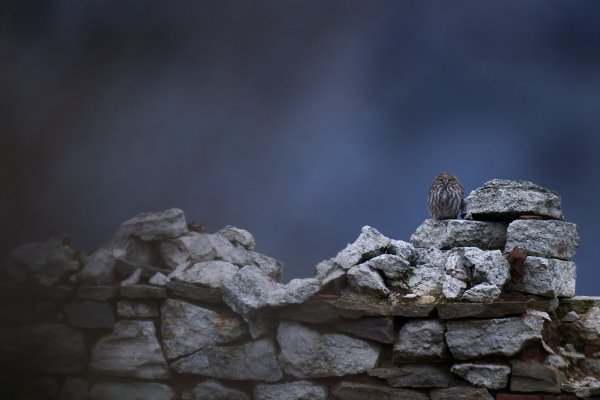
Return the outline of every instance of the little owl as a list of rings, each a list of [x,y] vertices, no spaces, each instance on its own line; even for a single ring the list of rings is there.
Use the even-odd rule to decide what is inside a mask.
[[[438,220],[451,219],[455,219],[462,209],[463,203],[464,189],[455,176],[449,173],[443,172],[436,176],[429,190],[427,203],[430,214],[433,218]]]

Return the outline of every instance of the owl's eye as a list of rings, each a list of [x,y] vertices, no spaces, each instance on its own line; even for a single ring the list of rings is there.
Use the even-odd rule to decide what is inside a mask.
[[[455,179],[449,179],[449,183],[454,184],[458,183],[457,182],[457,180]]]

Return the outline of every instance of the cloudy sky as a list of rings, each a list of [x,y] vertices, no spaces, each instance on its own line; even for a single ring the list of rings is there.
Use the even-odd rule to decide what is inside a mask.
[[[582,238],[578,256],[578,295],[600,295],[600,277],[595,239],[600,237],[600,157],[600,2],[575,0],[553,1],[383,1],[152,1],[51,1],[7,0],[0,7],[0,205],[2,259],[16,245],[68,231],[75,247],[91,250],[113,235],[121,222],[140,212],[173,207],[183,208],[188,220],[204,224],[210,232],[232,224],[253,232],[259,251],[285,261],[285,279],[311,276],[316,262],[333,256],[359,234],[362,225],[372,225],[389,237],[406,240],[427,215],[425,194],[436,173],[447,170],[457,174],[467,193],[492,178],[527,179],[561,194],[565,219],[578,223]]]

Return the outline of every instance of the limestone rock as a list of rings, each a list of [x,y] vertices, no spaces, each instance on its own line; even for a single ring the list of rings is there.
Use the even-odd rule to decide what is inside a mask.
[[[348,245],[334,257],[332,261],[345,269],[348,269],[353,266],[361,263],[367,260],[384,253],[386,248],[390,246],[391,240],[383,235],[377,230],[369,226],[364,226],[361,231],[361,233],[354,243]]]
[[[439,360],[444,359],[447,355],[447,348],[444,336],[444,328],[438,319],[430,319],[428,320],[410,320],[405,323],[400,330],[398,335],[398,339],[394,345],[394,357],[395,363],[400,363],[430,360]]]
[[[224,228],[217,232],[225,238],[235,245],[239,245],[249,250],[253,250],[255,246],[255,239],[251,233],[243,229],[238,228],[231,226],[227,226]]]
[[[512,360],[511,391],[524,392],[538,392],[561,393],[561,384],[566,380],[564,374],[554,367],[545,365],[515,360]]]
[[[479,362],[475,363],[464,362],[455,364],[451,367],[451,372],[461,377],[474,386],[479,387],[496,390],[505,388],[507,385],[509,376],[511,369],[508,365]]]
[[[416,247],[447,249],[458,247],[476,247],[485,250],[492,250],[496,249],[503,250],[506,242],[507,227],[506,223],[462,220],[450,219],[452,220],[443,220],[427,219],[417,229],[410,239],[411,243]]]
[[[140,399],[149,400],[176,400],[176,394],[172,388],[167,385],[158,383],[97,383],[92,386],[89,395],[89,400],[120,400],[127,399],[136,400]]]
[[[277,340],[281,349],[279,360],[284,371],[288,374],[302,378],[338,376],[361,373],[375,366],[381,350],[379,346],[359,339],[352,338],[342,334],[334,333],[319,333],[296,322],[284,320],[280,322],[277,334]]]
[[[276,384],[259,384],[255,387],[253,400],[326,400],[328,391],[326,387],[309,381],[302,380],[293,382]]]
[[[246,326],[242,320],[233,313],[217,312],[179,300],[167,299],[161,307],[163,349],[167,357],[171,359],[190,354],[202,348],[231,342],[242,338],[248,334]]]
[[[117,315],[122,318],[155,318],[159,316],[158,307],[157,302],[147,301],[140,301],[122,300],[117,303]]]
[[[574,262],[555,259],[551,259],[536,257],[527,257],[524,267],[524,274],[521,282],[514,284],[515,290],[527,293],[550,297],[571,297],[575,295],[576,272],[576,267]]]
[[[121,226],[122,231],[133,236],[145,241],[149,241],[174,238],[184,235],[188,231],[184,213],[181,209],[173,208],[162,211],[142,213],[124,222]]]
[[[176,361],[170,366],[177,372],[183,374],[194,374],[230,380],[254,380],[272,382],[278,381],[283,375],[277,360],[277,351],[274,344],[271,340],[264,338],[237,346],[215,347],[207,347],[189,356]],[[255,362],[261,359],[260,363]]]
[[[373,270],[380,271],[386,278],[395,280],[400,279],[405,279],[410,268],[410,262],[403,256],[391,254],[383,254],[373,258],[360,265],[361,266],[363,265]]]
[[[394,388],[383,385],[344,381],[337,384],[332,390],[333,394],[343,400],[429,400],[428,396],[415,390]]]
[[[371,294],[382,297],[389,296],[390,292],[379,273],[370,268],[369,266],[361,264],[362,265],[353,266],[348,270],[346,275],[351,288],[359,293]]]
[[[46,242],[26,244],[15,249],[10,254],[9,259],[5,267],[6,272],[10,279],[18,283],[25,283],[32,282],[39,285],[47,287],[51,286],[57,283],[66,275],[70,272],[74,272],[71,262],[73,258],[73,252],[69,247],[64,245],[58,239],[51,239]]]
[[[61,390],[60,395],[60,400],[88,400],[89,383],[81,379],[73,377],[68,377],[65,382]]]
[[[376,317],[374,318],[363,318],[352,321],[343,322],[339,322],[334,325],[335,329],[341,332],[351,334],[355,336],[383,343],[393,343],[395,339],[394,334],[394,326],[392,318],[380,317]]]
[[[549,319],[548,314],[537,311],[531,311],[520,317],[514,317],[495,319],[458,321],[447,321],[446,326],[446,341],[449,348],[454,357],[461,360],[477,358],[485,356],[513,356],[530,343],[542,339],[541,333],[545,320]]]
[[[192,265],[185,263],[179,265],[167,278],[176,281],[188,283],[211,288],[218,289],[222,287],[225,281],[230,280],[239,270],[239,268],[228,262],[216,260],[199,262]]]
[[[93,348],[90,366],[91,371],[121,376],[126,376],[144,379],[165,379],[169,377],[169,370],[162,353],[162,351],[157,339],[154,324],[148,321],[121,320],[115,325],[111,334],[100,339]]]
[[[454,387],[443,389],[435,389],[430,392],[430,396],[431,400],[458,400],[456,399],[465,400],[492,400],[494,399],[489,393],[486,389],[480,389],[463,386]]]
[[[195,386],[193,390],[194,399],[201,400],[205,399],[218,400],[250,400],[250,396],[243,392],[242,391],[225,386],[213,379],[209,379]]]
[[[65,306],[65,311],[71,325],[75,327],[88,328],[112,328],[115,323],[114,313],[112,307],[107,303],[91,301],[70,303]]]
[[[448,387],[454,384],[458,381],[450,372],[446,366],[434,364],[404,364],[399,367],[387,368],[377,368],[369,370],[368,373],[371,376],[375,376],[387,380],[388,385],[392,387],[438,388]]]
[[[567,261],[571,259],[575,254],[579,245],[579,232],[577,226],[572,223],[553,220],[515,220],[509,225],[507,235],[506,252],[510,252],[514,247],[518,247],[526,252],[530,256],[561,259]]]

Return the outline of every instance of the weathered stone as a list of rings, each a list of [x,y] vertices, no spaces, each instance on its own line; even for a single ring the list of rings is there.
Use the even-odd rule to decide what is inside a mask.
[[[400,304],[394,304],[391,308],[391,315],[395,316],[410,317],[410,318],[417,317],[428,317],[432,312],[434,308],[434,304],[405,303],[407,304],[398,303]]]
[[[332,301],[310,300],[310,299],[302,303],[286,306],[277,311],[280,318],[302,322],[313,323],[325,323],[337,320],[339,317],[336,311],[334,303]]]
[[[464,292],[461,297],[461,300],[475,302],[490,302],[495,300],[500,297],[502,292],[499,287],[488,283],[482,283],[472,287]]]
[[[242,391],[225,386],[213,379],[209,379],[195,386],[193,390],[194,399],[201,400],[205,399],[218,400],[250,400],[250,396],[243,392]]]
[[[121,231],[145,241],[151,241],[165,239],[176,238],[183,235],[188,232],[185,216],[183,211],[176,208],[154,212],[141,213],[126,221],[121,226]]]
[[[255,239],[251,233],[243,229],[238,228],[231,226],[227,226],[216,233],[224,237],[228,240],[233,244],[242,246],[249,250],[253,250],[255,246]]]
[[[413,293],[419,296],[427,296],[440,297],[442,293],[442,286],[445,275],[445,266],[447,257],[447,253],[435,248],[427,249],[416,249],[415,265],[410,269],[408,278],[406,283],[409,290]]]
[[[410,239],[411,243],[416,247],[447,249],[458,247],[476,247],[485,250],[492,250],[496,249],[503,250],[506,242],[507,225],[505,223],[461,220],[452,219],[450,220],[443,220],[427,219],[417,229]]]
[[[285,285],[278,284],[278,287],[268,294],[267,303],[270,307],[280,307],[295,304],[300,304],[310,298],[320,290],[320,283],[317,279],[311,278],[303,278],[299,279],[294,279]]]
[[[122,300],[117,303],[117,316],[124,318],[153,318],[158,317],[159,313],[158,310],[158,306],[156,302],[140,301]]]
[[[171,359],[186,355],[205,347],[218,345],[241,339],[249,333],[242,319],[230,312],[217,312],[181,301],[168,298],[163,304],[161,308],[163,349],[167,357]]]
[[[346,269],[333,262],[332,260],[324,260],[315,265],[315,278],[321,281],[322,286],[324,287],[331,284],[335,285],[339,284],[346,279]]]
[[[580,316],[580,319],[574,323],[573,329],[578,338],[584,343],[589,346],[595,346],[600,348],[600,307],[592,307],[588,312]]]
[[[82,301],[84,302],[70,303],[65,306],[65,311],[71,325],[75,327],[88,328],[112,328],[115,323],[114,313],[112,307],[107,303],[91,301]]]
[[[70,272],[75,272],[71,263],[73,256],[73,252],[69,247],[62,244],[60,240],[56,239],[51,239],[46,242],[25,244],[15,249],[10,253],[8,262],[6,263],[5,270],[10,279],[18,283],[34,282],[36,284],[48,287],[58,283],[64,276]]]
[[[111,283],[114,278],[114,272],[113,272],[116,261],[116,259],[113,255],[111,250],[106,248],[100,248],[90,255],[85,257],[84,266],[81,272],[77,276],[80,283],[87,285],[102,285]]]
[[[168,279],[165,275],[159,272],[158,272],[152,276],[149,281],[150,284],[163,287],[167,285]]]
[[[359,339],[352,338],[342,334],[334,333],[326,333],[322,334],[305,327],[298,323],[284,320],[280,322],[277,334],[277,340],[281,348],[279,360],[284,371],[289,374],[300,378],[338,376],[360,373],[374,367],[378,359],[381,350],[379,346]]]
[[[283,270],[284,264],[280,261],[266,255],[252,251],[250,251],[250,256],[251,254],[253,264],[266,274],[270,278],[277,282],[281,282],[283,275]]]
[[[438,320],[433,319],[429,320],[410,320],[405,323],[400,330],[398,335],[398,339],[394,345],[394,359],[395,363],[401,363],[428,360],[439,360],[444,359],[447,355],[447,348],[444,337],[444,327]]]
[[[392,316],[415,317],[427,317],[434,309],[434,304],[404,303],[393,303],[386,299],[376,298],[369,296],[358,294],[351,291],[343,291],[339,299],[334,302],[338,314],[346,318],[355,319],[365,316]]]
[[[456,399],[465,400],[492,400],[494,399],[489,393],[486,389],[478,388],[474,388],[463,386],[454,387],[443,389],[435,389],[430,392],[430,396],[431,400],[458,400]]]
[[[560,299],[560,303],[557,312],[559,317],[562,318],[570,311],[574,311],[579,315],[587,313],[592,307],[600,307],[600,296],[577,296],[570,298],[564,298]]]
[[[556,296],[561,297],[571,297],[575,295],[576,272],[576,267],[574,262],[555,259],[549,259],[537,257],[527,257],[524,267],[524,274],[521,282],[516,283],[514,287],[516,290],[527,293],[550,297]]]
[[[140,399],[149,400],[176,400],[176,394],[172,388],[167,385],[158,383],[97,383],[92,386],[89,395],[89,400],[120,400],[127,399],[136,400]]]
[[[160,287],[144,284],[138,284],[120,288],[120,295],[127,298],[139,299],[148,298],[166,298],[166,288]]]
[[[348,245],[334,257],[332,261],[339,265],[344,269],[348,269],[353,266],[384,253],[386,248],[390,246],[390,239],[386,237],[374,228],[369,226],[365,226],[361,229],[361,233],[354,243]]]
[[[512,367],[511,386],[511,391],[522,392],[538,392],[561,393],[561,384],[566,380],[564,374],[554,367],[545,365],[521,361],[511,360]]]
[[[451,300],[455,300],[461,298],[468,285],[467,284],[466,279],[462,280],[449,275],[447,275],[444,279],[442,287],[442,292],[445,298]]]
[[[518,247],[526,252],[527,255],[548,258],[553,258],[565,260],[570,260],[575,254],[579,245],[579,232],[577,226],[572,223],[553,220],[516,220],[509,224],[507,236],[506,252],[510,252],[514,247]]]
[[[385,251],[390,254],[400,256],[406,260],[410,262],[414,261],[416,255],[414,246],[410,243],[400,240],[395,240],[391,239],[388,246]]]
[[[487,363],[482,362],[474,363],[467,363],[454,364],[451,368],[451,372],[461,377],[474,386],[497,390],[505,388],[507,385],[509,376],[511,369],[508,365]]]
[[[487,182],[481,187],[471,192],[465,199],[465,205],[463,213],[465,219],[484,220],[500,220],[509,221],[517,218],[522,215],[536,215],[553,219],[562,220],[561,199],[556,193],[527,181],[516,181],[495,179]]]
[[[0,328],[0,370],[9,372],[24,371],[40,374],[74,374],[81,373],[84,367],[85,349],[84,338],[82,333],[64,325],[56,324],[44,324],[40,325]]]
[[[169,370],[162,353],[162,351],[157,339],[154,324],[148,321],[124,320],[116,323],[111,334],[100,339],[93,348],[90,366],[91,371],[114,375],[134,377],[145,379],[165,379],[169,377]]]
[[[180,282],[169,281],[167,284],[167,289],[170,296],[175,296],[193,300],[198,300],[210,303],[222,303],[221,291],[217,289],[208,288]]]
[[[410,262],[402,256],[391,254],[383,254],[369,260],[362,264],[360,264],[375,270],[380,271],[387,279],[406,279],[408,273],[410,268]]]
[[[359,293],[371,294],[382,297],[389,296],[390,292],[379,273],[375,271],[366,265],[363,264],[354,266],[349,269],[346,274],[350,287],[355,291]]]
[[[341,332],[348,333],[358,337],[372,340],[383,343],[393,343],[395,339],[394,334],[394,326],[392,318],[380,317],[376,317],[374,318],[363,318],[352,321],[343,322],[339,322],[334,325],[335,329]]]
[[[104,301],[112,299],[117,297],[118,293],[118,288],[110,286],[80,286],[77,291],[76,297],[83,299],[95,300],[100,301]]]
[[[343,400],[429,400],[428,396],[415,390],[392,388],[382,385],[355,382],[341,381],[332,390],[333,394]]]
[[[138,268],[128,277],[120,282],[120,285],[123,287],[134,285],[139,283],[141,279],[142,269]]]
[[[567,382],[562,385],[562,390],[573,393],[579,398],[588,398],[599,399],[596,395],[600,395],[600,379],[592,376],[588,376]],[[567,400],[575,400],[570,398]]]
[[[190,265],[185,263],[178,266],[168,277],[171,280],[183,282],[211,288],[218,289],[222,287],[225,281],[230,280],[240,269],[229,262],[214,260],[212,261],[205,261]]]
[[[399,367],[387,368],[375,368],[367,371],[370,376],[375,376],[387,380],[388,385],[392,387],[404,387],[431,388],[448,387],[458,382],[458,379],[451,374],[448,367],[443,365],[431,364],[406,364]]]
[[[170,366],[179,373],[186,374],[194,374],[224,379],[237,380],[255,380],[271,382],[279,381],[283,375],[277,361],[277,351],[274,344],[271,340],[264,338],[237,346],[215,347],[208,347],[175,362]]]
[[[542,339],[541,333],[545,320],[549,319],[548,314],[537,311],[531,311],[520,317],[513,317],[497,319],[462,321],[447,321],[446,326],[446,339],[448,347],[455,358],[463,360],[495,355],[504,356],[513,356],[521,350],[528,344]]]
[[[312,382],[303,380],[294,382],[275,384],[258,384],[255,388],[253,398],[253,400],[326,400],[328,391],[326,387]]]
[[[89,383],[81,379],[73,377],[68,377],[65,382],[61,390],[60,395],[60,400],[88,400]]]

